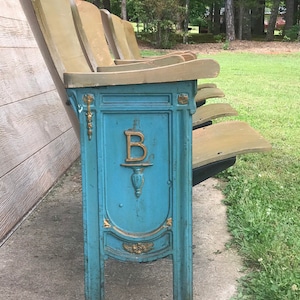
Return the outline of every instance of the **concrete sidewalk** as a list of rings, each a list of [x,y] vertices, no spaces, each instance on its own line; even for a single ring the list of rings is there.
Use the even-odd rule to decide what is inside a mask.
[[[81,188],[80,167],[77,161],[57,183],[51,191],[0,249],[0,300],[84,300],[84,283],[83,254],[81,208]],[[224,244],[230,239],[226,229],[226,208],[221,204],[222,193],[214,187],[218,182],[212,178],[193,188],[194,221],[193,225],[194,235],[194,300],[228,300],[235,293],[236,279],[242,275],[239,271],[241,264],[240,258],[231,250],[226,250]],[[172,299],[172,264],[170,260],[165,259],[150,263],[125,263],[109,260],[106,265],[106,300],[147,300]]]

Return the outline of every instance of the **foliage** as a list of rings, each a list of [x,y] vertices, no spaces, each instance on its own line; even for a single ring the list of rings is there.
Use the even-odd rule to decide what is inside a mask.
[[[264,5],[269,8],[273,7],[274,0],[260,1],[262,0],[239,0],[231,1],[217,0],[213,1],[205,0],[201,1],[197,0],[189,0],[188,20],[190,25],[193,25],[211,29],[218,28],[214,33],[218,34],[221,27],[221,32],[225,33],[225,23],[221,24],[214,24],[213,11],[215,8],[224,7],[224,2],[227,7],[229,2],[234,2],[235,6],[234,12],[228,19],[237,20],[230,23],[230,31],[227,27],[227,38],[231,40],[236,39],[233,35],[237,28],[233,28],[240,22],[239,29],[240,33],[239,38],[251,38],[251,30],[254,35],[262,35],[264,30],[263,21],[263,10]],[[128,19],[135,22],[139,21],[149,25],[148,30],[152,32],[152,42],[158,47],[162,47],[171,48],[174,42],[174,38],[175,24],[179,24],[183,22],[185,18],[185,0],[127,0],[127,11]],[[120,16],[121,12],[121,0],[87,0],[101,7],[108,3],[110,4],[111,12]],[[272,23],[272,27],[268,26],[268,34],[267,38],[274,41],[274,31]],[[299,11],[300,5],[295,13],[298,19],[293,22],[299,21]],[[288,32],[284,40],[293,40]],[[273,13],[275,22],[278,9],[275,8]],[[284,7],[284,1],[281,1],[280,8]],[[281,0],[276,0],[277,3]]]
[[[189,16],[190,24],[196,26],[200,26],[207,25],[206,15],[207,9],[205,3],[202,1],[191,1],[190,6],[190,14]]]
[[[283,40],[284,41],[288,41],[286,42],[292,41],[296,41],[298,39],[298,35],[300,30],[300,25],[295,25],[293,26],[289,29],[285,30],[285,34]]]
[[[175,34],[175,23],[183,19],[184,14],[184,10],[180,5],[179,0],[137,0],[136,2],[138,9],[137,13],[140,21],[146,24],[146,31],[151,32],[154,38],[153,43],[157,48],[171,48],[176,42],[174,32]]]

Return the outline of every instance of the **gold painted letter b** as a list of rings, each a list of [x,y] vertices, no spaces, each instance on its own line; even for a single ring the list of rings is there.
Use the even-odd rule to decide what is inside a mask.
[[[140,132],[134,131],[125,131],[127,146],[127,153],[126,162],[135,162],[144,160],[147,154],[147,149],[145,145],[143,143],[144,139],[144,135]],[[142,156],[134,157],[131,156],[131,148],[134,147],[138,147],[142,149],[143,153],[143,155]],[[140,140],[138,141],[132,141],[132,137],[134,136],[138,136]]]

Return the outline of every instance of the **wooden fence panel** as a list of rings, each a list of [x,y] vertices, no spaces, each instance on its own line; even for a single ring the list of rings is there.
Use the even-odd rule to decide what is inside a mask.
[[[79,155],[79,143],[58,93],[36,42],[19,1],[15,0],[0,0],[0,128],[0,242],[12,229],[49,189],[58,178]]]
[[[4,237],[26,214],[41,198],[51,187],[58,178],[70,166],[70,162],[74,161],[78,156],[78,151],[66,151],[66,149],[77,149],[77,138],[74,139],[74,133],[71,128],[63,135],[57,138],[24,161],[1,178],[0,183],[1,196],[0,207],[0,236]]]

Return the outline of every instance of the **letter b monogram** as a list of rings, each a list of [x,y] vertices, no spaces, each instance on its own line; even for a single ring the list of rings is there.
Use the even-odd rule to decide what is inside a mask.
[[[144,160],[147,154],[147,149],[145,145],[143,144],[144,140],[144,136],[141,132],[131,131],[125,131],[127,147],[127,153],[126,162],[136,162]],[[141,156],[136,157],[132,157],[131,151],[132,149],[132,147],[140,147],[138,148],[142,149],[143,155]],[[135,136],[139,137],[139,141],[132,141],[132,137]]]

